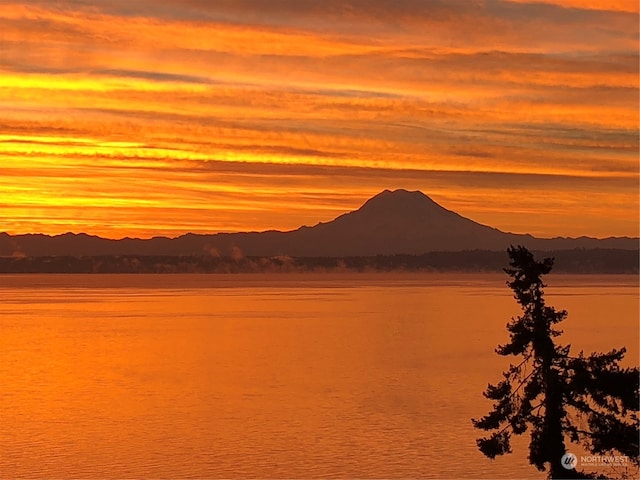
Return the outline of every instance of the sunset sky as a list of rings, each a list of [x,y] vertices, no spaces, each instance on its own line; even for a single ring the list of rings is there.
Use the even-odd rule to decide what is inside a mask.
[[[545,236],[638,236],[639,223],[638,2],[634,0],[393,0],[62,0],[0,1],[0,230],[13,234],[83,232],[114,238],[246,230],[291,229],[332,219],[386,188],[419,189],[450,210],[502,230]]]

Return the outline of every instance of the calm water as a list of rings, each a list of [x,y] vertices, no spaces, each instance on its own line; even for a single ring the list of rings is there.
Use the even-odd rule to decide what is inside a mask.
[[[347,477],[545,478],[526,462],[526,444],[516,442],[514,454],[490,462],[477,451],[470,418],[484,415],[491,404],[480,395],[488,381],[497,381],[506,362],[492,352],[497,344],[506,342],[505,323],[519,312],[502,276],[444,275],[267,275],[237,276],[65,276],[0,276],[0,477],[92,478]],[[588,352],[627,345],[629,365],[638,362],[638,277],[549,276],[548,302],[569,311],[562,340]]]

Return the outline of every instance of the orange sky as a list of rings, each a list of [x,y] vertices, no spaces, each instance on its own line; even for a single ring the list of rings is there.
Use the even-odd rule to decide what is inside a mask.
[[[367,198],[386,188],[420,189],[447,208],[501,230],[546,235],[639,235],[638,173],[638,3],[634,0],[545,0],[541,2],[494,0],[325,0],[118,0],[0,1],[0,231],[27,233],[85,232],[114,238],[246,230],[289,229],[330,219],[363,203]]]

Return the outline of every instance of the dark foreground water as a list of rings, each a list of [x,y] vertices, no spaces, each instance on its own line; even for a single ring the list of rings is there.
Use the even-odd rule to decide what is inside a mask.
[[[44,275],[0,276],[0,477],[85,478],[249,478],[388,477],[451,478],[545,478],[526,462],[526,444],[517,441],[514,454],[492,462],[477,452],[470,418],[484,415],[491,404],[480,395],[488,381],[495,382],[508,361],[492,353],[496,345],[507,340],[504,324],[519,311],[501,275],[247,275],[86,276]],[[626,345],[631,365],[638,360],[638,277],[551,276],[547,301],[570,312],[562,340],[588,352]]]

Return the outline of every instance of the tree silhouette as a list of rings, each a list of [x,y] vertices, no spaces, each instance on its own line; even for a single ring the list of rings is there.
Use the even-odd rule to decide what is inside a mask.
[[[512,278],[507,283],[524,312],[518,317],[512,318],[506,327],[510,334],[510,343],[496,347],[499,355],[520,357],[521,361],[503,373],[504,379],[495,385],[489,384],[483,396],[494,401],[493,409],[482,418],[471,420],[476,428],[493,432],[490,436],[478,439],[477,444],[482,453],[492,459],[499,455],[511,453],[510,440],[512,434],[521,435],[530,429],[529,462],[540,471],[548,471],[549,478],[595,478],[591,474],[563,466],[562,457],[566,453],[565,441],[582,444],[587,451],[599,455],[623,454],[638,465],[638,444],[639,368],[621,368],[619,364],[626,351],[625,347],[601,354],[570,356],[570,346],[559,345],[553,340],[563,333],[554,327],[567,317],[567,312],[545,305],[542,276],[552,271],[553,259],[548,257],[539,263],[525,247],[512,247],[508,249],[511,267],[503,270]]]

